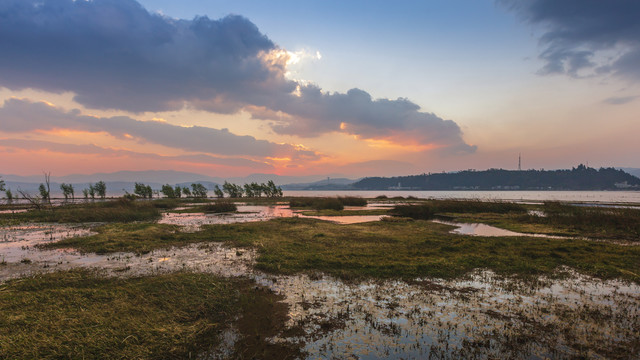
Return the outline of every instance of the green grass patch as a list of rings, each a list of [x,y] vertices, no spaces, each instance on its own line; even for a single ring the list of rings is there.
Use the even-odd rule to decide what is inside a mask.
[[[132,252],[140,254],[149,252],[155,249],[185,245],[202,240],[197,236],[185,236],[185,234],[179,232],[179,226],[174,225],[147,223],[117,223],[100,226],[92,229],[99,234],[82,237],[72,237],[61,240],[57,242],[40,244],[38,247],[47,249],[62,248],[73,248],[83,252],[91,252],[101,254],[120,252]]]
[[[636,281],[640,280],[640,248],[575,239],[548,239],[517,237],[474,237],[449,234],[451,227],[424,221],[380,222],[346,225],[341,225],[307,219],[285,218],[261,223],[252,223],[228,225],[211,225],[204,228],[215,239],[228,242],[236,246],[254,246],[260,249],[256,267],[266,271],[278,273],[294,273],[304,271],[321,271],[341,277],[397,277],[410,278],[422,276],[449,278],[455,278],[478,268],[488,268],[505,275],[536,276],[542,274],[552,276],[559,266],[565,265],[587,274],[605,278],[620,277]]]
[[[121,222],[148,221],[160,218],[161,214],[157,207],[152,202],[144,201],[135,201],[120,199],[103,202],[73,204],[69,204],[42,210],[33,210],[25,212],[12,214],[0,214],[0,224],[11,224],[27,222],[49,222],[70,223],[93,222]]]
[[[237,211],[237,207],[235,203],[231,201],[227,200],[219,200],[203,206],[202,207],[205,212],[220,213],[233,212]]]
[[[529,214],[511,213],[507,214],[483,213],[447,213],[447,215],[463,222],[479,222],[518,232],[581,237],[615,240],[623,240],[635,242],[640,241],[640,210],[631,208],[592,207],[588,206],[577,206],[553,202],[546,202],[540,209],[546,216],[540,216]]]
[[[596,207],[592,206],[576,206],[555,202],[546,202],[542,208],[546,216],[542,217],[529,215],[523,218],[524,222],[547,225],[562,229],[595,237],[604,238],[622,239],[634,241],[640,241],[640,210],[631,208]]]
[[[339,195],[338,200],[345,206],[366,206],[368,202],[367,201],[366,199],[360,197],[348,196],[340,197]]]
[[[449,213],[494,213],[498,214],[521,213],[526,213],[527,207],[523,205],[509,202],[495,201],[469,200],[429,200],[418,204],[398,205],[390,212],[397,216],[414,218],[415,219],[432,219],[436,214]]]
[[[140,278],[105,278],[87,271],[68,271],[36,276],[7,282],[0,287],[0,359],[124,359],[180,359],[195,358],[220,343],[219,334],[238,317],[242,319],[235,325],[241,334],[231,358],[249,357],[270,358],[301,357],[299,349],[267,343],[264,339],[282,329],[286,318],[286,306],[277,302],[279,298],[266,290],[256,291],[255,282],[241,279],[224,279],[205,274],[182,273]]]
[[[327,209],[339,211],[344,209],[344,206],[341,201],[337,198],[318,198],[306,197],[304,198],[293,198],[289,200],[289,206],[292,208],[308,208],[318,210],[325,210]]]
[[[333,210],[338,211],[343,210],[345,206],[367,206],[367,200],[363,198],[346,196],[344,197],[305,197],[289,198],[289,206],[292,208],[305,208],[319,210]]]
[[[560,265],[569,266],[583,273],[604,278],[623,278],[635,281],[640,281],[640,248],[579,239],[552,239],[517,237],[478,237],[450,234],[451,226],[424,221],[386,221],[344,225],[304,218],[280,218],[265,222],[204,226],[201,231],[194,233],[175,232],[176,227],[156,224],[114,224],[98,228],[100,234],[82,238],[67,239],[47,246],[52,247],[72,247],[87,251],[104,252],[130,251],[144,252],[169,246],[211,241],[221,242],[240,247],[254,247],[258,249],[257,268],[269,272],[286,274],[320,271],[344,278],[362,277],[395,278],[435,277],[450,278],[458,277],[478,268],[490,269],[504,275],[535,276],[543,274],[551,276]]]

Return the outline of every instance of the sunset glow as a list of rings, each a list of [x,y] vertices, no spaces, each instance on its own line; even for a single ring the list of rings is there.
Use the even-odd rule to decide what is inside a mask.
[[[347,17],[336,11],[337,2],[308,3],[309,11],[276,3],[268,10],[255,1],[213,4],[190,0],[180,4],[156,0],[139,1],[117,0],[108,4],[109,10],[99,14],[96,0],[86,2],[83,11],[76,2],[65,2],[57,15],[35,1],[25,0],[16,14],[7,6],[2,16],[16,20],[0,29],[8,39],[34,34],[29,41],[0,45],[4,60],[0,69],[0,152],[4,161],[0,174],[30,175],[50,171],[59,175],[124,170],[165,170],[192,171],[211,176],[244,176],[254,173],[356,177],[490,168],[515,168],[518,154],[523,153],[525,168],[566,168],[588,161],[591,166],[640,167],[638,142],[640,103],[640,67],[630,59],[638,52],[637,34],[612,31],[617,19],[592,16],[591,4],[580,6],[581,21],[565,18],[554,6],[540,0],[519,3],[511,1],[465,1],[464,6],[412,2],[395,9],[392,3],[368,4],[365,17],[354,2]],[[90,33],[93,15],[106,27]],[[56,39],[55,47],[40,46],[48,38]],[[602,33],[590,37],[595,27]]]

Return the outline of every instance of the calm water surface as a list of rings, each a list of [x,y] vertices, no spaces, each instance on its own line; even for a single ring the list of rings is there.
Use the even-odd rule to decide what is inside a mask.
[[[612,203],[633,203],[640,204],[640,191],[394,191],[382,190],[380,191],[284,191],[284,196],[313,196],[318,197],[331,196],[359,196],[365,198],[373,198],[383,195],[390,198],[399,196],[406,197],[411,196],[423,199],[471,199],[494,200],[517,201],[556,201],[579,202]]]

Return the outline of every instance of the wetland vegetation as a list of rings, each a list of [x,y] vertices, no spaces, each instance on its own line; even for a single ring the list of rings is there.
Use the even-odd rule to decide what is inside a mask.
[[[175,199],[153,200],[118,200],[63,205],[49,209],[0,213],[3,227],[27,222],[92,223],[92,234],[40,242],[32,251],[73,250],[123,262],[111,273],[79,269],[39,274],[53,270],[37,261],[2,264],[1,268],[38,268],[33,275],[0,283],[0,329],[0,358],[102,357],[107,358],[302,358],[316,354],[363,354],[360,349],[368,349],[379,357],[419,357],[429,353],[441,358],[512,355],[522,357],[540,356],[621,358],[640,349],[638,311],[640,272],[640,248],[637,235],[638,209],[591,207],[554,203],[529,204],[453,200],[329,198],[245,198],[241,200]],[[521,236],[468,236],[451,233],[455,226],[432,222],[433,217],[443,217],[460,222],[480,222],[520,232],[571,235],[571,239]],[[189,270],[189,252],[200,252],[215,244],[229,250],[191,258],[195,262],[210,261],[224,267],[227,260],[250,259],[249,270],[241,277]],[[179,215],[249,221],[241,223],[208,223],[189,229],[167,220]],[[363,217],[368,215],[388,215],[380,220],[345,225],[304,216]],[[149,262],[149,269],[156,269],[176,256],[172,271],[140,274],[130,267]],[[377,344],[363,343],[354,347],[364,332],[379,340]],[[581,333],[581,328],[603,328],[606,332]],[[401,340],[406,337],[418,342],[409,348]],[[546,332],[554,334],[555,342],[539,335]],[[582,325],[576,328],[568,318],[577,319]],[[254,212],[270,209],[266,217]],[[140,260],[126,262],[130,255]]]
[[[208,274],[182,273],[130,278],[105,277],[99,273],[81,270],[75,270],[41,275],[10,281],[0,285],[0,335],[0,357],[8,359],[80,358],[123,359],[194,358],[208,349],[216,349],[223,341],[221,334],[232,326],[239,332],[236,346],[226,350],[228,357],[291,358],[299,354],[299,348],[267,343],[265,339],[281,330],[277,325],[283,323],[287,310],[276,295],[256,286],[251,280],[238,278],[221,278]],[[253,322],[258,312],[260,321]]]

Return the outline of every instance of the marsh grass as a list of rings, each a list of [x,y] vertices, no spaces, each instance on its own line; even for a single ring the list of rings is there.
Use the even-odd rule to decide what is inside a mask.
[[[528,277],[544,274],[552,276],[559,266],[568,266],[584,273],[604,278],[622,277],[636,281],[640,280],[640,249],[584,240],[546,239],[519,237],[473,237],[449,234],[451,227],[424,221],[404,222],[377,222],[348,225],[341,225],[304,219],[287,218],[261,223],[251,223],[228,226],[212,225],[206,229],[217,235],[218,239],[227,241],[237,246],[256,246],[259,250],[257,267],[266,271],[278,273],[294,273],[302,271],[320,271],[345,278],[365,276],[382,278],[393,277],[411,278],[424,277],[456,278],[478,268],[491,269],[500,274]]]
[[[227,200],[218,200],[208,204],[201,207],[204,212],[219,213],[233,212],[237,211],[237,207],[235,203],[231,201]]]
[[[531,214],[511,213],[507,214],[485,213],[452,213],[446,214],[458,221],[467,222],[480,222],[518,232],[581,237],[610,240],[624,240],[634,242],[640,241],[640,210],[631,208],[598,207],[578,206],[554,202],[548,202],[538,209],[544,212],[544,217]]]
[[[514,203],[498,201],[466,200],[429,200],[418,204],[404,204],[398,205],[390,212],[396,216],[407,217],[415,219],[432,219],[436,214],[451,213],[495,213],[499,214],[520,213],[525,213],[528,209],[523,205]]]
[[[339,195],[338,200],[345,206],[366,206],[368,202],[367,201],[366,199],[360,197],[348,196],[340,197]]]
[[[317,210],[333,210],[338,211],[343,210],[345,206],[367,206],[367,200],[363,198],[346,196],[344,197],[324,197],[326,198],[318,197],[302,197],[289,199],[289,206],[292,208],[305,208]]]
[[[256,267],[267,272],[283,274],[319,271],[343,278],[371,277],[378,278],[410,278],[421,277],[456,278],[479,268],[492,270],[500,274],[530,277],[544,274],[552,277],[559,266],[568,266],[586,274],[604,278],[623,278],[640,282],[640,248],[579,239],[550,239],[519,237],[474,237],[450,234],[451,226],[425,221],[387,221],[345,225],[304,218],[279,218],[264,222],[203,226],[201,231],[193,233],[176,232],[176,227],[156,224],[114,224],[98,228],[100,234],[83,238],[68,239],[47,246],[64,247],[68,246],[87,251],[102,252],[132,251],[144,252],[169,246],[211,241],[222,242],[238,247],[255,247],[258,251]]]
[[[49,222],[70,223],[93,222],[122,222],[145,221],[154,220],[159,218],[161,214],[157,207],[152,202],[142,201],[132,201],[122,198],[111,201],[90,203],[69,204],[44,210],[34,210],[20,213],[10,214],[0,214],[0,223],[5,224],[11,223],[34,222]]]
[[[593,236],[640,241],[640,210],[629,208],[599,207],[587,206],[577,206],[565,204],[557,202],[544,202],[543,210],[546,216],[542,217],[529,215],[525,219],[527,222],[548,225],[567,229],[574,232],[591,234]]]
[[[337,198],[293,198],[289,200],[289,206],[292,208],[308,208],[318,210],[326,210],[328,209],[338,211],[343,210],[344,206],[342,202]]]
[[[278,302],[279,297],[266,290],[259,290],[253,281],[235,278],[229,279],[218,278],[208,274],[181,273],[137,278],[107,278],[92,272],[78,270],[42,275],[11,281],[0,285],[0,349],[0,359],[56,359],[60,358],[113,359],[180,359],[195,358],[220,343],[219,334],[238,318],[244,319],[235,324],[241,334],[236,347],[229,357],[244,358],[244,354],[265,358],[300,357],[300,350],[294,347],[270,344],[264,340],[283,328],[286,317],[286,306]]]
[[[83,237],[71,237],[55,242],[46,243],[36,246],[44,249],[67,248],[73,248],[83,252],[91,252],[99,254],[104,254],[118,252],[130,252],[140,254],[147,253],[155,249],[186,245],[194,242],[200,240],[199,237],[186,237],[178,231],[179,227],[174,225],[147,223],[116,223],[96,227],[92,230],[98,233],[95,235]]]
[[[173,209],[182,205],[182,204],[186,202],[185,200],[177,199],[171,199],[167,198],[165,199],[161,199],[151,200],[150,203],[153,207],[160,209],[167,210]]]

